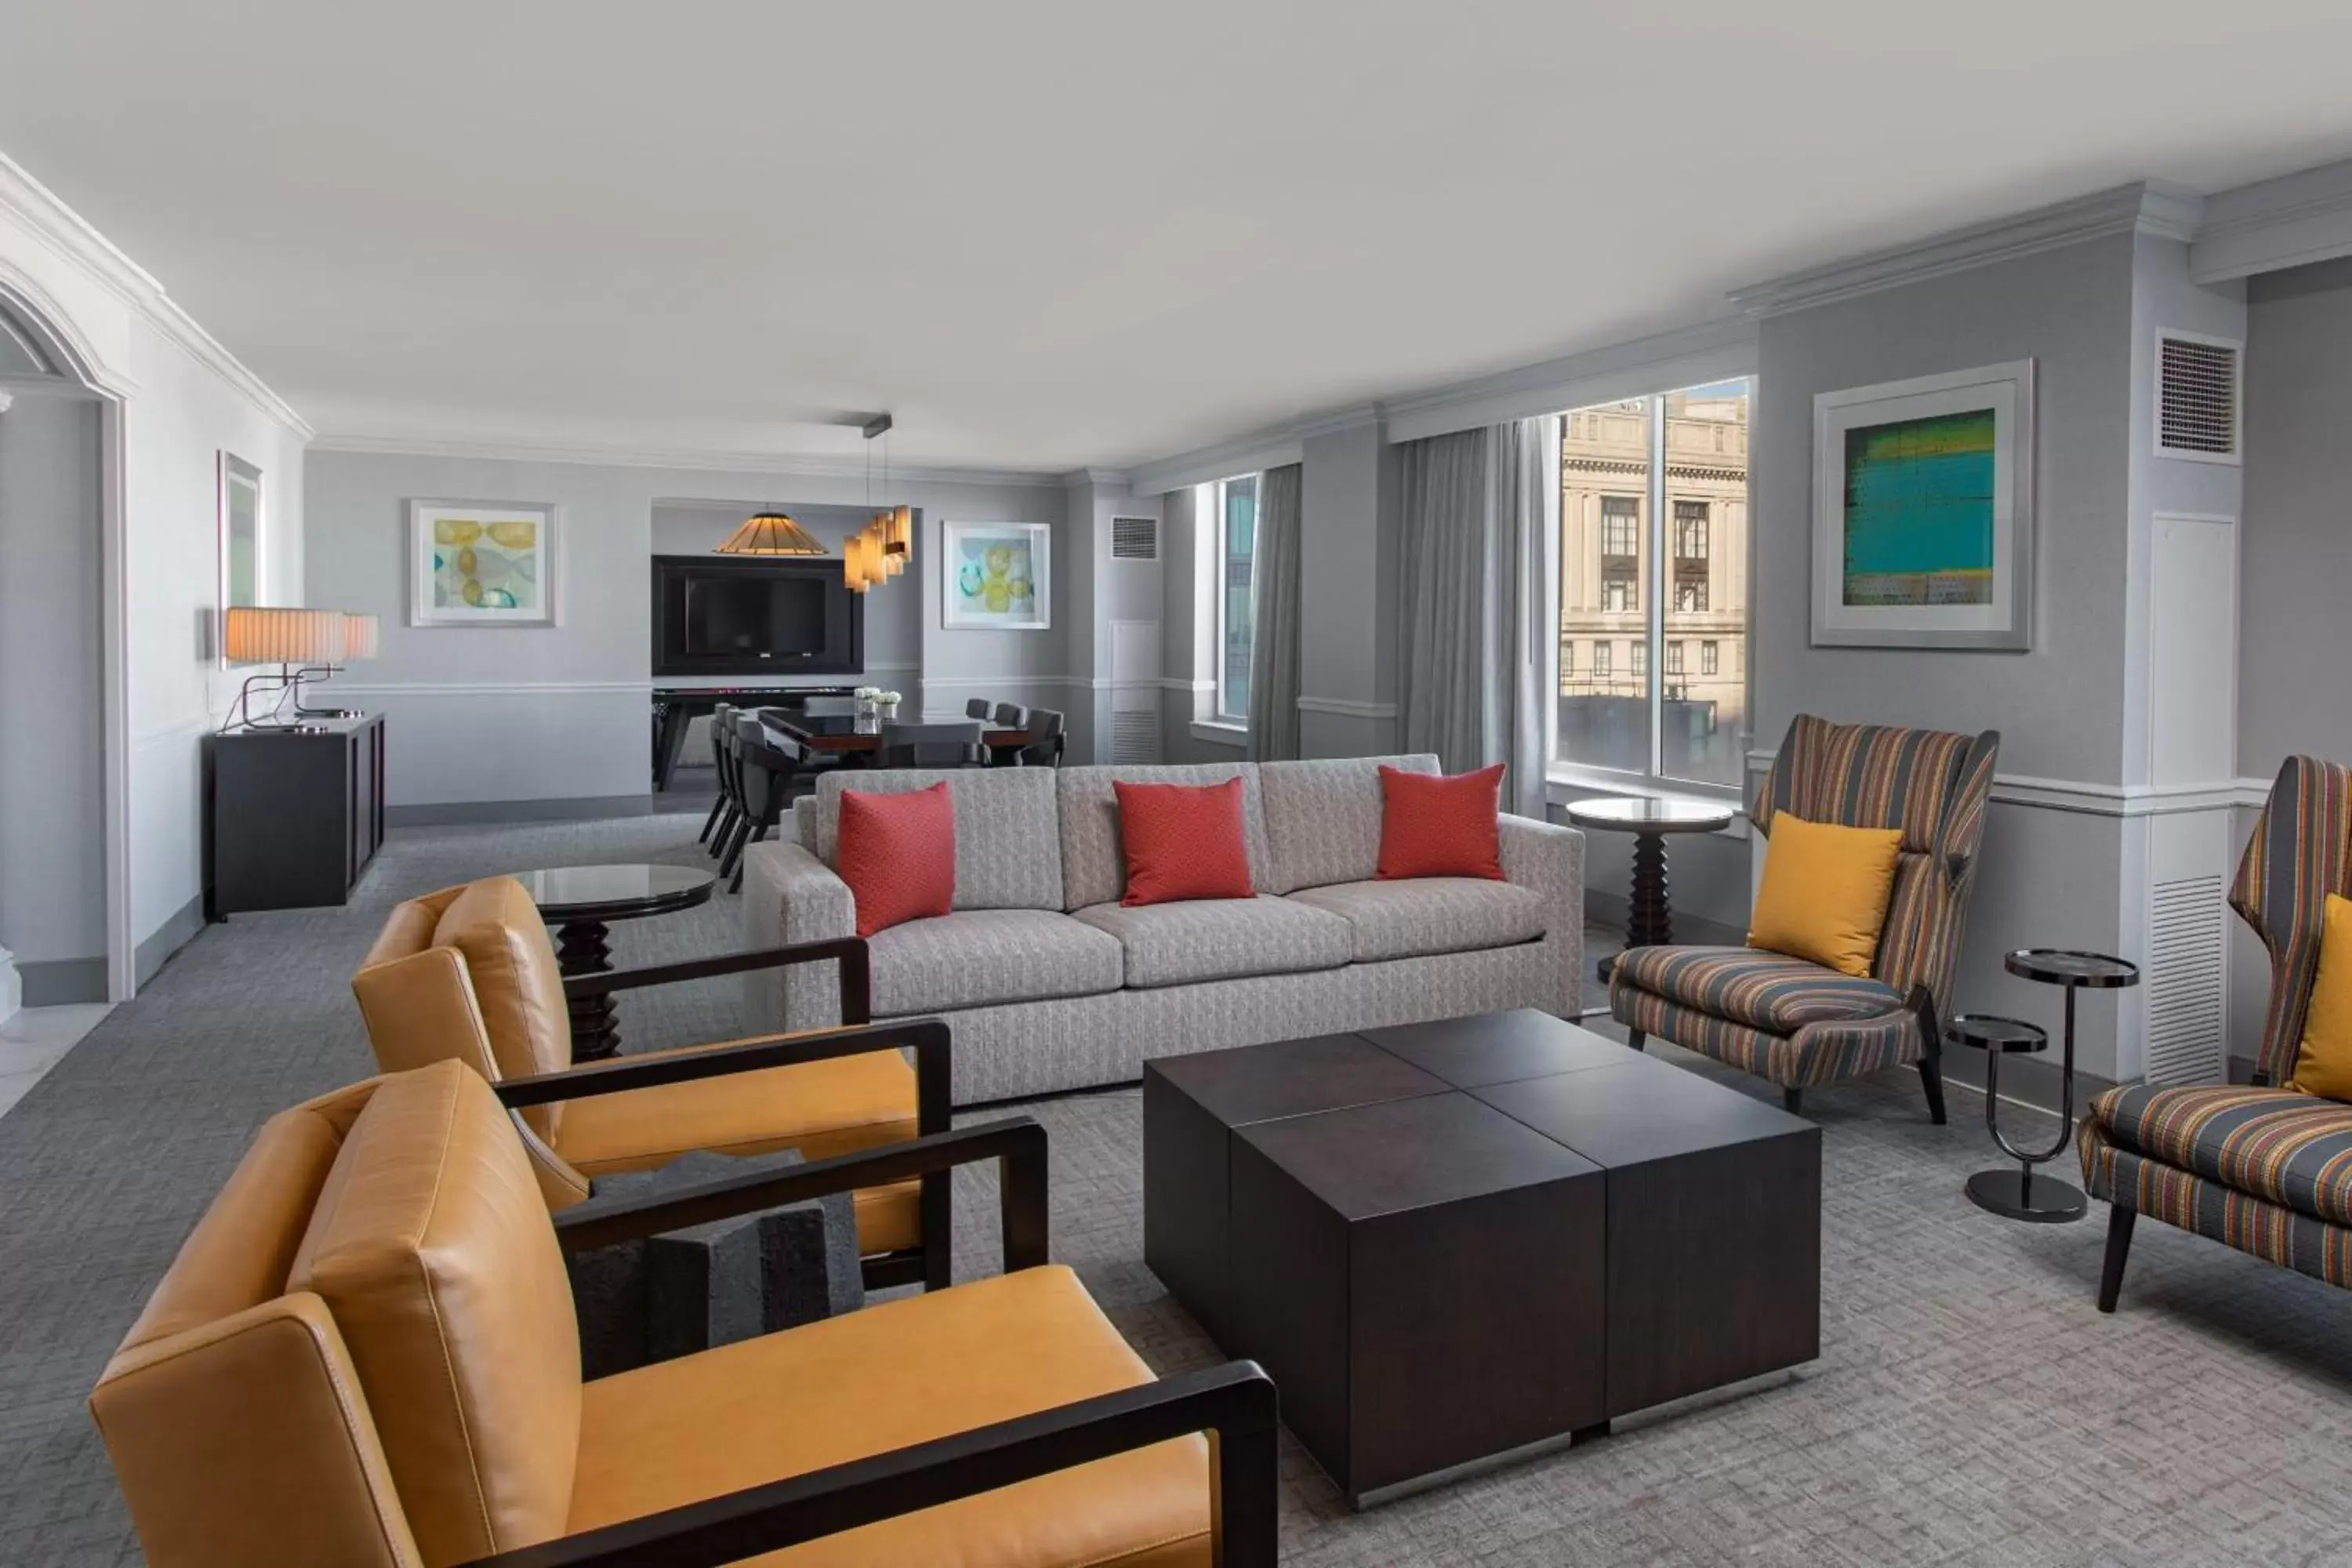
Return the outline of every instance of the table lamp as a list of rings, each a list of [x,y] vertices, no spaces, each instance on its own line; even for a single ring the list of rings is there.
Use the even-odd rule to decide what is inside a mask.
[[[374,616],[343,612],[343,651],[340,658],[328,663],[308,665],[294,671],[293,710],[299,719],[356,719],[362,716],[360,710],[341,708],[311,708],[301,702],[301,685],[307,679],[325,679],[339,672],[345,664],[375,658],[378,646],[378,618]]]
[[[346,655],[346,618],[341,612],[289,607],[233,606],[224,616],[223,652],[229,663],[278,664],[278,675],[250,675],[243,684],[223,730],[237,727],[249,731],[315,731],[319,726],[304,723],[299,716],[297,667],[332,667]],[[278,692],[273,706],[262,720],[252,717],[252,700],[257,688]],[[280,721],[278,713],[287,705],[289,693],[294,693],[298,714],[292,721]]]

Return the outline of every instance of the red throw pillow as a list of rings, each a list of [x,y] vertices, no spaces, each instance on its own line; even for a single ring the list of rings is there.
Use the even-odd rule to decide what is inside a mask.
[[[856,936],[868,939],[882,930],[920,918],[948,915],[951,911],[955,880],[955,837],[953,806],[948,784],[944,781],[919,791],[888,794],[844,790],[840,795],[836,871],[853,893]]]
[[[1499,859],[1498,800],[1504,764],[1498,763],[1462,775],[1444,776],[1408,773],[1382,764],[1379,769],[1383,797],[1382,831],[1376,875],[1381,879],[1455,877],[1502,879]]]
[[[1118,800],[1127,884],[1121,904],[1130,907],[1178,900],[1252,898],[1254,894],[1243,824],[1243,782],[1236,778],[1209,786],[1113,783]]]

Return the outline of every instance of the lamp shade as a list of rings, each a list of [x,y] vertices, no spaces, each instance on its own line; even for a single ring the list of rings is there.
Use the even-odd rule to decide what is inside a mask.
[[[863,535],[854,533],[845,538],[842,550],[845,586],[854,593],[865,593],[868,586],[865,557],[865,541]]]
[[[377,655],[379,644],[379,621],[376,616],[346,613],[343,617],[345,647],[342,662],[355,662],[373,658]]]
[[[780,512],[763,512],[749,518],[715,552],[720,553],[761,556],[824,556],[827,552],[789,516]]]
[[[912,525],[910,506],[900,505],[891,512],[887,538],[887,550],[894,556],[903,557],[909,552],[911,546]]]
[[[236,606],[226,611],[224,628],[224,655],[229,661],[241,663],[339,664],[345,657],[345,616],[341,611],[287,607]]]

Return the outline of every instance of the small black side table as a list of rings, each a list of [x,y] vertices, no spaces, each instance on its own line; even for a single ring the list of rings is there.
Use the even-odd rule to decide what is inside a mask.
[[[1969,1178],[1965,1188],[1970,1199],[1990,1212],[2030,1223],[2067,1223],[2082,1218],[2087,1208],[2083,1192],[2052,1176],[2035,1178],[2034,1166],[2056,1158],[2072,1143],[2077,990],[2122,988],[2138,984],[2139,969],[2127,961],[2108,955],[2070,950],[2024,949],[2007,953],[2004,967],[2020,977],[2064,986],[2060,1133],[2049,1149],[2033,1152],[2013,1145],[2000,1130],[1997,1118],[1998,1061],[2005,1052],[2046,1049],[2046,1033],[2014,1020],[1992,1018],[1954,1019],[1950,1037],[1958,1042],[1987,1047],[1986,1120],[1995,1144],[2020,1163],[2020,1169],[1979,1172]]]
[[[1716,832],[1728,826],[1738,815],[1736,808],[1694,801],[1633,797],[1607,797],[1571,803],[1564,810],[1576,826],[1603,831],[1629,832],[1635,835],[1625,947],[1668,945],[1673,942],[1667,885],[1664,837],[1671,834]],[[1614,958],[1604,958],[1595,966],[1600,980],[1609,980]]]
[[[517,873],[545,921],[557,927],[559,967],[565,976],[607,973],[613,968],[607,938],[610,922],[686,910],[709,901],[717,879],[714,872],[671,865],[640,864],[558,868]],[[612,997],[606,994],[568,999],[574,1061],[604,1059],[617,1053],[619,1036]]]

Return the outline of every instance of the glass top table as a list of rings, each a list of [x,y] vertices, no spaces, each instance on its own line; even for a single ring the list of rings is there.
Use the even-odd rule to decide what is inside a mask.
[[[667,864],[622,864],[543,868],[515,873],[545,921],[557,928],[557,953],[560,970],[566,977],[610,973],[609,923],[690,909],[709,901],[717,883],[716,872]],[[616,1053],[620,1037],[611,994],[566,996],[575,1061],[606,1058]]]
[[[1646,797],[1604,797],[1570,803],[1564,809],[1570,822],[1579,827],[1635,834],[1625,944],[1627,948],[1670,944],[1673,941],[1664,843],[1666,835],[1714,832],[1729,826],[1738,814],[1735,806],[1692,800]],[[1600,979],[1609,980],[1615,960],[1604,957],[1596,967]]]

